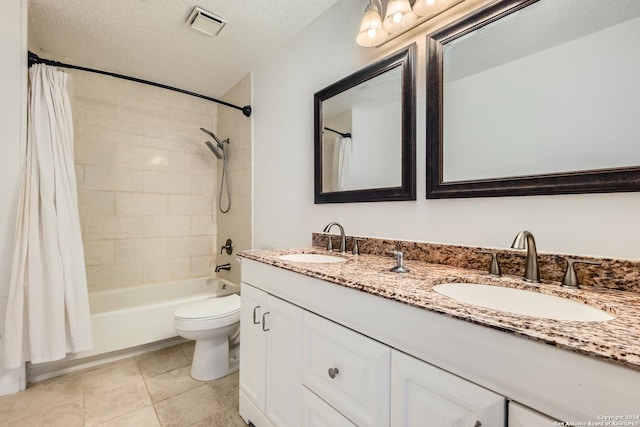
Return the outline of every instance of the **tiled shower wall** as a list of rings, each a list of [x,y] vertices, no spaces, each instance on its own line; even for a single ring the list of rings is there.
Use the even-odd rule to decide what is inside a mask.
[[[212,271],[214,248],[216,244],[216,173],[219,162],[204,144],[206,137],[198,128],[203,127],[217,132],[217,105],[211,102],[162,89],[105,76],[78,71],[68,71],[73,75],[74,89],[75,160],[78,186],[79,206],[89,290],[104,290],[154,282],[209,275]]]
[[[231,271],[222,271],[218,274],[236,283],[240,283],[240,267],[237,256],[238,252],[252,247],[251,194],[252,162],[252,132],[251,119],[244,116],[240,111],[219,106],[218,115],[218,122],[219,138],[230,139],[228,150],[228,172],[232,203],[231,210],[227,213],[217,212],[217,245],[216,264],[230,263]],[[242,106],[251,104],[251,76],[247,75],[223,96],[223,100],[238,105]],[[220,253],[220,248],[230,237],[234,244],[234,252],[228,256],[226,252]],[[218,183],[220,183],[220,177],[222,170],[222,162],[218,162]],[[227,201],[223,198],[223,207]]]

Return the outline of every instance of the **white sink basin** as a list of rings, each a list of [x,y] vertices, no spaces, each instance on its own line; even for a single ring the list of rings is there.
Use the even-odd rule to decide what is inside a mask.
[[[295,254],[281,255],[276,258],[286,261],[299,262],[310,263],[333,263],[344,262],[348,259],[340,257],[328,255],[308,253],[299,253]]]
[[[433,286],[433,290],[448,297],[467,303],[483,307],[515,314],[550,319],[572,321],[604,321],[614,319],[612,315],[594,307],[575,301],[555,296],[506,287],[464,283],[451,283]]]

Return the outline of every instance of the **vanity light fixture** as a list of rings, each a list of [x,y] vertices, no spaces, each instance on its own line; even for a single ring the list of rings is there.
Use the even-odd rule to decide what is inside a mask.
[[[389,0],[387,6],[383,27],[388,33],[395,33],[411,27],[416,22],[417,18],[410,6],[409,0]]]
[[[382,21],[380,13],[382,6],[379,0],[380,8],[373,4],[372,0],[370,0],[369,4],[366,9],[361,23],[360,30],[356,38],[356,42],[361,46],[366,47],[373,47],[378,45],[385,41],[388,37],[388,33],[383,28]]]
[[[382,21],[383,4],[381,0],[377,0],[379,7],[369,0],[369,4],[366,8],[356,40],[359,45],[365,47],[376,47],[417,26],[465,0],[415,0],[412,7],[410,0],[390,0],[386,1],[385,17]]]
[[[413,7],[413,11],[416,15],[421,16],[428,16],[432,14],[435,8],[436,0],[416,0]]]

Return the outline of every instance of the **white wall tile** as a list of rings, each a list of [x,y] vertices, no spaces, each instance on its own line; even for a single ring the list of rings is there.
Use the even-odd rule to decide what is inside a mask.
[[[165,215],[167,212],[167,196],[159,194],[118,192],[116,195],[116,213],[119,215]]]
[[[90,126],[85,126],[85,135],[84,139],[88,142],[98,142],[116,144],[136,145],[140,146],[143,145],[143,136],[136,132],[129,132],[114,128]]]
[[[74,151],[75,163],[79,164],[100,165],[115,165],[116,161],[116,148],[114,144],[103,142],[88,142],[80,140],[76,140]]]
[[[183,236],[189,235],[190,229],[190,220],[189,216],[144,216],[144,237],[160,237]]]
[[[147,238],[145,239],[131,239],[115,240],[115,252],[116,262],[142,260],[163,259],[167,257],[167,238]]]
[[[78,190],[84,189],[84,173],[85,169],[84,165],[79,164],[75,164],[76,185]]]
[[[84,168],[84,181],[85,189],[94,190],[128,191],[137,192],[143,191],[143,171],[135,169],[122,168],[118,168],[110,166],[104,166],[86,165]]]
[[[193,236],[206,235],[210,236],[214,235],[216,231],[215,216],[207,215],[199,216],[191,216],[191,227],[190,234]]]
[[[146,283],[179,279],[189,277],[190,273],[190,258],[177,258],[175,259],[165,259],[145,261],[143,268],[143,278]]]
[[[144,223],[142,216],[114,215],[91,215],[83,217],[81,208],[81,222],[83,230],[83,238],[85,242],[91,240],[113,239],[132,238],[139,238],[143,237]]]
[[[212,264],[213,260],[212,256],[203,256],[199,257],[191,257],[190,271],[190,275],[193,277],[208,276],[212,274],[213,270],[213,266]]]
[[[148,102],[141,99],[133,99],[127,94],[118,97],[118,117],[147,125],[156,126],[160,126],[167,123],[167,121],[172,121],[169,117],[169,107]]]
[[[146,170],[161,169],[168,169],[168,154],[166,150],[162,150],[144,147],[133,146],[122,144],[117,144],[116,149],[116,163],[118,167],[127,168],[148,169]]]
[[[80,216],[103,215],[111,215],[115,213],[115,195],[113,192],[103,191],[98,191],[78,190],[78,205]]]
[[[142,266],[142,262],[136,261],[105,265],[87,266],[87,279],[89,291],[94,291],[119,288],[137,285],[143,283]]]
[[[144,174],[144,192],[151,193],[185,194],[191,194],[191,176],[184,173],[145,171]]]
[[[191,193],[193,194],[209,196],[213,195],[214,191],[216,191],[217,186],[216,175],[212,173],[208,174],[203,174],[193,175],[191,178]]]
[[[74,110],[74,120],[77,120],[88,128],[98,128],[115,129],[124,132],[142,135],[144,134],[144,124],[121,119],[114,116],[108,116],[92,114],[87,112],[82,112],[78,115]]]
[[[196,195],[169,195],[169,215],[206,215],[212,213],[212,197]]]
[[[88,241],[84,242],[85,264],[88,266],[110,264],[114,262],[115,259],[114,240],[98,240],[96,241]]]
[[[189,153],[174,151],[168,151],[168,165],[167,169],[171,171],[180,172],[187,172],[191,173],[191,163],[192,155]]]
[[[192,237],[173,237],[167,238],[168,252],[168,258],[178,258],[184,256],[197,256],[212,255],[212,243],[211,236],[194,236]]]
[[[197,174],[209,174],[217,169],[217,164],[218,160],[213,153],[209,152],[205,154],[192,154],[190,162],[190,169],[192,173]],[[225,145],[225,150],[228,149]],[[222,169],[222,164],[219,168]]]

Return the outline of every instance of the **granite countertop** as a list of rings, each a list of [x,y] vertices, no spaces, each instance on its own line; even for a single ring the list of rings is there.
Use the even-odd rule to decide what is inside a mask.
[[[561,288],[557,282],[533,284],[514,276],[492,277],[482,271],[416,261],[405,260],[405,266],[411,269],[409,273],[401,274],[390,272],[389,268],[395,265],[395,258],[372,255],[331,254],[346,258],[347,262],[331,263],[307,263],[279,260],[278,255],[300,253],[330,254],[325,250],[314,248],[254,250],[243,251],[240,256],[343,286],[404,303],[465,321],[492,328],[635,369],[640,371],[640,293],[588,287],[576,290]],[[453,282],[478,283],[524,289],[559,296],[591,305],[614,315],[615,319],[601,322],[563,321],[518,315],[463,303],[431,290],[434,285]]]

